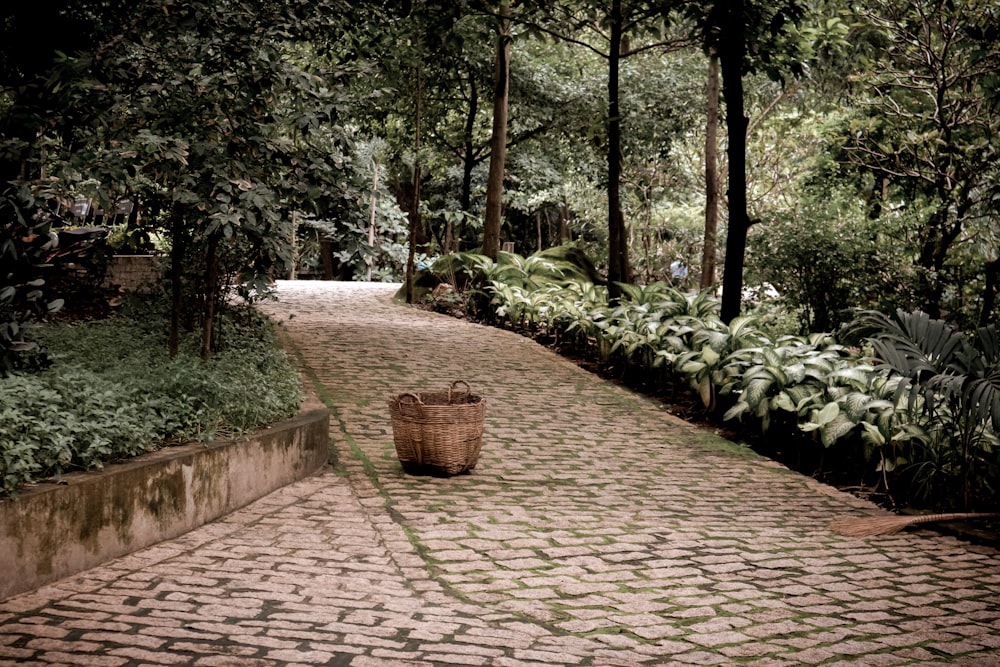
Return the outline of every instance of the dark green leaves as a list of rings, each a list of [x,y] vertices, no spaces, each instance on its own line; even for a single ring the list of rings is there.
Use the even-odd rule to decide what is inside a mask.
[[[944,321],[930,318],[926,313],[897,311],[895,319],[870,310],[862,314],[855,323],[855,331],[868,331],[878,357],[890,368],[909,380],[896,391],[901,395],[908,391],[908,404],[912,410],[921,400],[923,408],[929,415],[954,422],[961,438],[970,437],[989,422],[994,432],[1000,432],[1000,345],[995,325],[980,328],[970,337],[956,330]]]
[[[228,325],[224,346],[208,366],[196,358],[197,341],[192,338],[183,342],[189,353],[172,360],[167,357],[164,342],[166,326],[158,303],[112,319],[80,325],[46,326],[43,337],[58,362],[46,372],[0,379],[0,495],[15,492],[24,483],[73,470],[100,467],[105,463],[155,449],[166,443],[245,431],[293,415],[300,401],[298,376],[277,344],[267,322],[258,317],[245,320],[242,326]]]

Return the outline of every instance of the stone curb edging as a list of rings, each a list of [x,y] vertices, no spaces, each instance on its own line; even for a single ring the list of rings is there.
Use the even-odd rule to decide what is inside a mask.
[[[25,491],[19,498],[0,500],[0,600],[23,593],[199,527],[320,469],[329,459],[329,411],[308,405],[295,417],[238,439],[204,445],[199,443],[165,448],[101,470],[66,474],[61,484],[47,483]]]

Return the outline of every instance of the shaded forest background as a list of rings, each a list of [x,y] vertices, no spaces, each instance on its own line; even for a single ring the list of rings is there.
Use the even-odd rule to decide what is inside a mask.
[[[5,319],[45,298],[31,288],[32,266],[44,262],[50,214],[71,227],[95,224],[69,213],[74,200],[92,202],[118,251],[153,247],[171,255],[174,281],[210,309],[226,284],[292,273],[349,279],[401,280],[411,249],[418,264],[444,252],[484,249],[492,257],[504,242],[521,254],[573,242],[593,257],[611,283],[668,280],[688,288],[726,283],[737,314],[743,285],[772,284],[803,330],[825,331],[841,322],[846,307],[920,308],[965,326],[988,323],[995,314],[997,269],[997,5],[993,2],[946,3],[746,2],[336,2],[49,2],[2,10],[2,151]],[[126,201],[130,214],[113,216]]]

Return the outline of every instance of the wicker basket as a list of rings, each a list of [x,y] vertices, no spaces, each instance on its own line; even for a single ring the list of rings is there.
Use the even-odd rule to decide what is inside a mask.
[[[405,393],[393,396],[389,401],[395,447],[398,458],[405,468],[426,466],[449,475],[453,475],[473,469],[478,462],[484,426],[485,398],[472,394],[469,384],[459,379],[446,391],[435,392]]]

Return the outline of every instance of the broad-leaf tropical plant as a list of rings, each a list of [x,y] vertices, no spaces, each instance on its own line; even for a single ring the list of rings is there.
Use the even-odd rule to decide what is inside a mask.
[[[920,311],[909,313],[899,310],[893,318],[872,310],[860,313],[853,326],[854,331],[867,333],[877,356],[882,363],[903,378],[896,390],[897,398],[906,398],[906,410],[926,416],[923,432],[936,434],[924,440],[951,451],[953,463],[939,470],[957,484],[961,506],[968,508],[974,506],[978,488],[995,486],[1000,467],[995,435],[1000,431],[1000,340],[995,324],[979,328],[970,336],[956,330],[945,321],[932,318]]]

